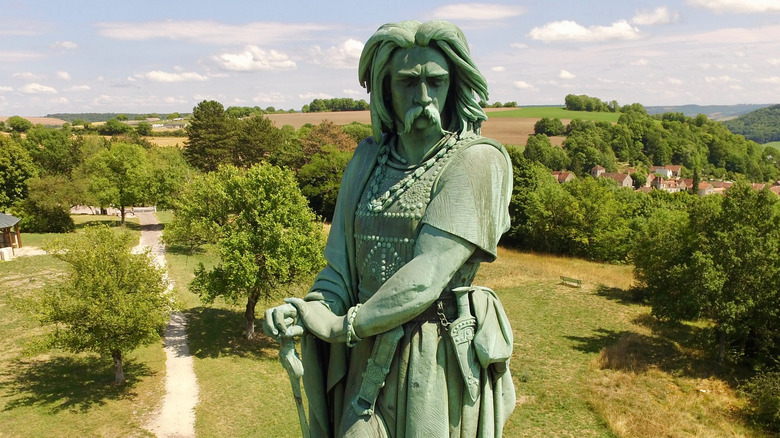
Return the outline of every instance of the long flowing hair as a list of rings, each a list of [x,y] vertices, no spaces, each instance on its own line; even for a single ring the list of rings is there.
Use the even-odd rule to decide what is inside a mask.
[[[367,41],[362,52],[359,64],[359,82],[370,94],[370,104],[372,125],[375,142],[379,142],[383,133],[394,132],[394,121],[389,90],[390,60],[397,49],[407,49],[416,46],[426,47],[430,46],[439,49],[450,64],[450,86],[448,102],[455,102],[442,109],[442,120],[449,120],[450,126],[444,126],[445,129],[463,134],[470,131],[479,134],[481,123],[488,118],[478,102],[488,100],[487,82],[472,60],[465,36],[458,27],[447,21],[436,20],[423,23],[416,21],[407,21],[386,24],[380,27]]]

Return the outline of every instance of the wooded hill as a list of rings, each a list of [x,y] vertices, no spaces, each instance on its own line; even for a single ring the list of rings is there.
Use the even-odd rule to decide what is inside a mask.
[[[732,132],[736,134],[742,135],[746,138],[762,144],[780,140],[780,105],[774,105],[769,107],[758,109],[735,119],[724,122],[724,125]]]

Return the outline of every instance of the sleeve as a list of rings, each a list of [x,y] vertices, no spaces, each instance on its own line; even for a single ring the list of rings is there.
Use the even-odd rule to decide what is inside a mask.
[[[458,151],[443,168],[432,190],[431,200],[422,219],[422,222],[469,241],[479,248],[474,257],[479,261],[492,262],[496,257],[498,241],[502,234],[509,229],[509,215],[508,208],[512,187],[511,163],[505,149],[498,144],[478,143]]]

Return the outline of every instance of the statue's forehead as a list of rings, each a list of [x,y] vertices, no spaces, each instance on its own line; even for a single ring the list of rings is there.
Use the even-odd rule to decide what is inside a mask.
[[[415,46],[410,48],[399,48],[393,55],[391,59],[391,68],[395,73],[402,70],[415,71],[419,71],[424,65],[428,71],[436,70],[440,73],[446,73],[448,69],[448,63],[446,57],[436,48],[429,46]]]

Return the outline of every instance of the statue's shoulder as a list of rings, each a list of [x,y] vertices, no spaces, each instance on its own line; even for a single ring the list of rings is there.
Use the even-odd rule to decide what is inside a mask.
[[[461,156],[469,158],[474,158],[478,157],[485,158],[493,157],[499,160],[508,160],[509,158],[506,149],[501,143],[494,139],[474,134],[470,134],[459,139],[456,149],[459,151]]]

